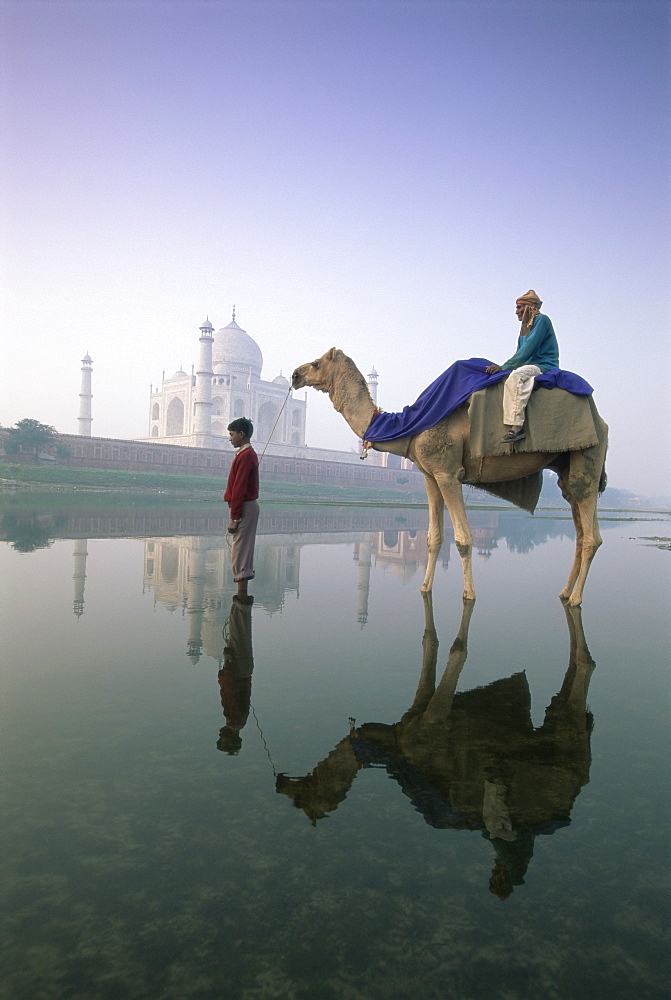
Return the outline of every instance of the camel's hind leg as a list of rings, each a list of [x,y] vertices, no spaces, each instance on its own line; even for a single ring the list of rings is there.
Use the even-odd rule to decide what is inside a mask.
[[[429,512],[429,525],[427,541],[428,551],[428,558],[424,580],[420,589],[424,593],[431,592],[433,585],[438,556],[442,546],[443,538],[444,501],[440,490],[434,478],[424,473]]]
[[[476,596],[472,572],[472,536],[463,499],[463,491],[461,482],[447,474],[435,476],[439,486],[452,523],[455,542],[462,561],[464,581],[464,587],[463,596],[464,600],[474,600]]]
[[[584,586],[594,555],[602,543],[597,514],[597,504],[600,475],[600,469],[595,471],[593,457],[588,454],[579,452],[571,454],[571,462],[564,481],[560,481],[562,491],[570,504],[576,533],[576,551],[572,568],[566,585],[560,595],[561,599],[567,601],[570,606],[579,606],[582,602]]]
[[[557,699],[555,703],[565,705],[584,718],[587,711],[587,698],[590,680],[596,665],[591,655],[585,639],[581,615],[581,608],[568,606],[564,608],[569,628],[570,640],[570,654],[569,667]]]

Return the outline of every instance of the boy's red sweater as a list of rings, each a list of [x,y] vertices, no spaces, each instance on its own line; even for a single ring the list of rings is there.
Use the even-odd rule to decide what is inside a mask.
[[[242,506],[245,501],[258,499],[259,493],[259,467],[258,456],[251,446],[241,450],[236,454],[229,473],[226,489],[222,498],[230,505],[230,519],[239,520],[242,515]]]

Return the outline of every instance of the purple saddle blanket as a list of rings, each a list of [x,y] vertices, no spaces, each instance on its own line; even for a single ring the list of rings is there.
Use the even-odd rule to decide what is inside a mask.
[[[484,368],[493,363],[480,357],[456,361],[420,394],[416,401],[399,412],[391,413],[381,412],[374,417],[364,435],[364,440],[375,442],[389,441],[416,434],[433,426],[467,400],[474,392],[496,384],[509,374],[507,370],[488,376]],[[553,369],[535,377],[535,387],[560,388],[578,395],[591,395],[594,389],[579,375],[560,369]]]

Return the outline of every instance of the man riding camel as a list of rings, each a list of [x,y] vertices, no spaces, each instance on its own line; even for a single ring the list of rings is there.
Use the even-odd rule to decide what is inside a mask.
[[[510,428],[501,440],[507,444],[524,439],[526,435],[523,429],[525,409],[534,385],[535,376],[559,367],[559,355],[557,339],[549,317],[539,312],[542,302],[533,289],[516,300],[516,314],[521,323],[516,353],[501,366],[494,364],[487,366],[485,370],[488,375],[511,370],[504,384],[503,409],[503,423]]]

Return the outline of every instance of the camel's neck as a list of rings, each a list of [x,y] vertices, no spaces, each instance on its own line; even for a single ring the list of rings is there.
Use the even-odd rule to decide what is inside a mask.
[[[336,373],[332,380],[328,393],[335,409],[340,412],[350,427],[358,437],[363,439],[377,409],[373,401],[365,379],[351,360],[347,358],[347,366]],[[375,450],[382,452],[389,452],[407,457],[409,440],[407,437],[375,444]]]
[[[363,438],[366,430],[370,424],[376,409],[365,381],[358,369],[352,364],[351,369],[345,371],[335,378],[329,392],[329,396],[335,409],[340,413],[357,436]]]

